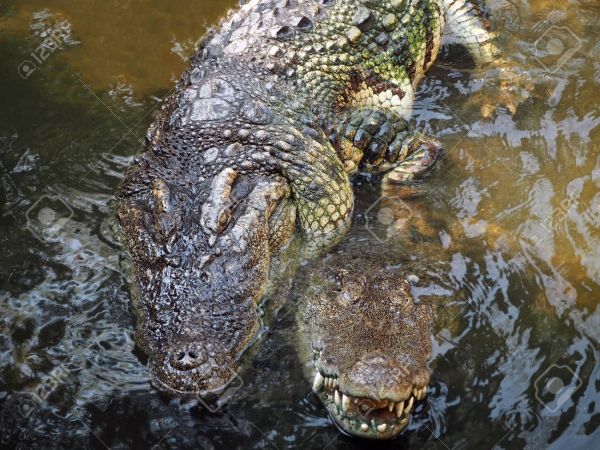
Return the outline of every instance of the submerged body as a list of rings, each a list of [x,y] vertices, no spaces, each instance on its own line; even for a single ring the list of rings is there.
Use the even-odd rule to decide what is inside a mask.
[[[149,355],[156,386],[172,393],[200,393],[223,387],[235,375],[236,359],[254,338],[259,322],[257,307],[267,288],[272,257],[285,248],[295,235],[301,236],[309,252],[316,253],[336,243],[349,226],[354,201],[349,177],[358,171],[385,172],[388,182],[403,182],[423,174],[435,161],[442,147],[436,141],[416,133],[408,123],[416,86],[438,53],[445,26],[470,48],[477,62],[490,61],[497,52],[475,9],[463,0],[252,0],[228,16],[217,31],[204,38],[189,68],[148,133],[145,151],[127,172],[119,197],[118,214],[133,261],[135,308],[138,316],[137,341]]]

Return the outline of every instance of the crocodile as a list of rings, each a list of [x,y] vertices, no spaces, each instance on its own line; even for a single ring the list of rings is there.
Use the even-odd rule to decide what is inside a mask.
[[[439,53],[443,31],[448,30],[468,48],[478,64],[502,62],[494,37],[476,7],[463,0],[253,0],[234,10],[200,41],[195,55],[147,133],[144,151],[134,159],[125,175],[117,199],[116,212],[121,225],[124,245],[131,255],[133,308],[137,320],[136,341],[148,356],[155,386],[174,394],[200,393],[221,388],[234,378],[240,355],[255,338],[261,322],[258,307],[268,287],[274,259],[299,237],[304,255],[317,255],[338,242],[349,227],[354,203],[351,176],[364,173],[382,174],[386,183],[404,183],[421,177],[434,165],[442,151],[441,143],[416,131],[409,121],[416,86]]]
[[[325,406],[334,423],[347,434],[372,439],[393,439],[408,425],[411,413],[419,402],[425,400],[430,380],[429,364],[432,354],[432,336],[435,316],[442,299],[435,294],[436,290],[423,287],[437,283],[428,273],[438,270],[435,265],[420,258],[414,259],[405,250],[411,243],[404,245],[375,241],[362,228],[355,228],[348,237],[325,257],[316,259],[299,271],[294,280],[292,301],[295,309],[297,351],[307,378],[312,384],[312,389]],[[419,296],[414,295],[414,289],[419,289]]]

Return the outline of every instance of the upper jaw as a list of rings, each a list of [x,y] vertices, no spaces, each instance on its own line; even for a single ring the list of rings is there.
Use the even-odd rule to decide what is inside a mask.
[[[391,439],[397,436],[408,425],[410,416],[416,402],[424,399],[427,392],[427,384],[416,386],[403,398],[398,401],[388,399],[383,396],[377,399],[351,395],[352,391],[346,388],[337,375],[331,376],[325,376],[317,369],[313,383],[313,391],[318,395],[330,414],[336,425],[344,432],[351,435],[372,439]]]

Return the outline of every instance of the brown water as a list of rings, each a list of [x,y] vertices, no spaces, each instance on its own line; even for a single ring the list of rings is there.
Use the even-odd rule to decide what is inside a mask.
[[[366,443],[344,437],[331,424],[301,376],[288,316],[273,326],[219,409],[159,396],[150,386],[144,357],[134,346],[126,276],[127,262],[115,242],[110,202],[131,156],[140,150],[144,134],[159,104],[185,66],[195,40],[235,3],[204,1],[53,1],[21,0],[0,3],[0,156],[2,216],[0,220],[0,443],[4,447],[141,448],[360,448]],[[598,344],[600,336],[600,122],[600,6],[596,1],[493,1],[490,6],[505,49],[527,68],[535,85],[535,100],[512,116],[502,109],[493,120],[482,120],[476,107],[481,89],[468,57],[459,48],[448,51],[422,84],[415,109],[417,128],[440,139],[449,152],[427,181],[426,204],[445,220],[437,229],[448,250],[440,252],[440,263],[446,267],[440,282],[458,315],[437,326],[432,392],[401,438],[387,446],[461,449],[520,448],[596,448],[600,446],[600,381]],[[355,226],[375,240],[365,227],[379,190],[361,185]],[[419,256],[419,245],[408,245],[402,250]]]

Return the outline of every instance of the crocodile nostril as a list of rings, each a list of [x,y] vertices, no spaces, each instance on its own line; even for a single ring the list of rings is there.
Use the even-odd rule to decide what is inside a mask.
[[[202,357],[203,353],[201,349],[194,345],[189,344],[171,353],[171,357],[169,359],[169,364],[174,368],[178,370],[190,370],[196,368],[204,362]]]

